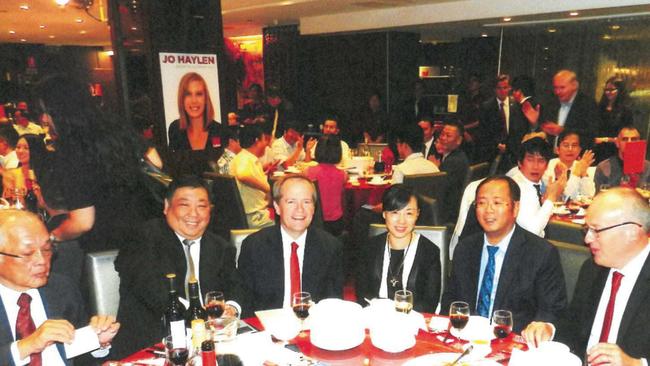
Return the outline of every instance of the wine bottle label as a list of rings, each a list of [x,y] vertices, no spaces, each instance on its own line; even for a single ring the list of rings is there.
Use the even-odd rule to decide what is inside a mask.
[[[172,339],[172,343],[174,348],[187,348],[186,341],[186,332],[185,323],[183,319],[178,321],[174,321],[170,322],[170,331]]]

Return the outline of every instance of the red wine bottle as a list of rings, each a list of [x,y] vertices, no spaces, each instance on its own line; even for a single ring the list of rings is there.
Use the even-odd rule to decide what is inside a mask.
[[[186,348],[186,334],[185,319],[184,315],[186,310],[183,304],[179,301],[177,292],[175,286],[175,281],[176,275],[173,273],[165,275],[168,281],[168,304],[164,316],[167,335],[171,335],[174,348]]]

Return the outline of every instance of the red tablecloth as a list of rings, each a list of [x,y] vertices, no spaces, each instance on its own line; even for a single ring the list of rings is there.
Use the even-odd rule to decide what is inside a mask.
[[[309,331],[304,332],[304,335],[296,337],[292,342],[298,346],[303,354],[332,365],[365,365],[369,364],[375,366],[400,364],[410,359],[431,353],[452,352],[461,352],[460,348],[464,342],[457,340],[449,344],[444,344],[434,334],[420,330],[416,338],[416,345],[411,349],[398,353],[387,353],[373,346],[368,334],[361,345],[352,349],[343,351],[329,351],[321,349],[312,345],[309,339]],[[509,359],[508,355],[513,348],[526,349],[525,344],[514,342],[514,336],[512,333],[508,338],[501,340],[493,340],[492,345],[493,352],[488,357],[498,360],[502,365],[507,365]],[[131,362],[154,357],[151,349],[144,349],[126,358],[121,362]],[[249,318],[244,320],[254,327],[261,330],[263,327],[257,318]],[[432,315],[425,314],[426,319]]]
[[[345,187],[348,205],[352,215],[351,216],[365,204],[375,205],[381,202],[384,191],[390,187],[390,184],[374,185],[369,184],[365,179],[359,179],[359,185],[353,185],[348,182]]]

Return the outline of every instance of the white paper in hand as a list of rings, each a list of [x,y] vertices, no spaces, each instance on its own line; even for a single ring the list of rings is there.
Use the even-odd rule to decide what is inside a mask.
[[[69,359],[88,352],[98,349],[100,345],[98,337],[94,330],[89,326],[88,326],[74,330],[75,331],[73,344],[64,344],[66,356]]]

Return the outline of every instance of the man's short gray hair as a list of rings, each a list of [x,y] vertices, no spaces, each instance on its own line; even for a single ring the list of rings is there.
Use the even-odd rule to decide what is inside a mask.
[[[298,173],[297,175],[287,175],[282,177],[274,183],[273,188],[273,198],[274,202],[279,203],[282,197],[281,190],[282,186],[287,182],[293,180],[301,180],[309,184],[312,189],[312,198],[315,205],[317,201],[317,194],[315,186],[313,182],[307,177]]]

